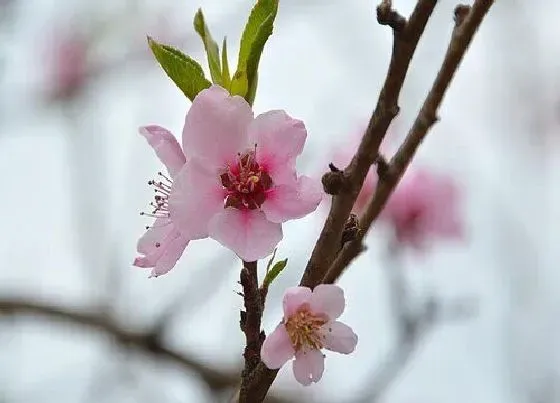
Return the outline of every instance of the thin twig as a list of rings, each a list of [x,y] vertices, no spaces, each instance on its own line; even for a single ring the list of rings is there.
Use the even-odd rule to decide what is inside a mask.
[[[387,75],[376,106],[357,152],[348,167],[343,171],[348,182],[344,188],[349,190],[334,197],[330,211],[318,240],[315,246],[300,283],[303,286],[313,287],[320,283],[335,257],[340,243],[343,229],[371,166],[376,161],[380,144],[383,139],[392,120],[399,112],[398,99],[415,49],[438,0],[419,0],[406,25],[401,31],[393,30],[394,38],[392,55]]]
[[[442,65],[418,115],[404,142],[390,162],[388,174],[379,180],[374,194],[363,215],[360,219],[360,227],[362,231],[355,241],[348,243],[338,255],[325,276],[324,282],[331,283],[337,280],[344,270],[361,251],[361,243],[367,232],[385,205],[390,195],[407,168],[428,131],[437,120],[437,112],[454,75],[458,68],[480,24],[495,0],[476,0],[468,13],[464,15],[465,6],[459,5],[462,17],[456,19],[456,25]]]

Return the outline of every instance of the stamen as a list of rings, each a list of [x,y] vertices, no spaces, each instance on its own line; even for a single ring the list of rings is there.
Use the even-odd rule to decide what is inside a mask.
[[[292,315],[288,318],[285,324],[285,327],[294,348],[297,351],[303,348],[308,347],[314,349],[321,349],[323,346],[323,337],[321,333],[321,327],[328,321],[324,316],[312,313],[307,305],[303,305]]]
[[[225,172],[220,175],[220,179],[223,187],[227,190],[224,207],[233,207],[241,209],[259,209],[266,199],[266,193],[272,186],[272,180],[266,171],[262,169],[256,160],[256,143],[253,150],[244,154],[238,153],[236,163],[232,165],[228,165]]]
[[[153,179],[148,181],[148,185],[153,187],[154,193],[154,200],[148,204],[154,209],[150,213],[142,212],[141,215],[143,215],[154,218],[169,218],[168,200],[171,190],[172,184],[172,180],[161,172],[156,173],[165,181],[157,181]]]

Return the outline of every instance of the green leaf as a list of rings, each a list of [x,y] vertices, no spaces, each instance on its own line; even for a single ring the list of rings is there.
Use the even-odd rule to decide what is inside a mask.
[[[258,82],[258,73],[257,73],[251,83],[248,89],[246,97],[247,102],[251,105],[253,105],[255,99]]]
[[[224,37],[222,47],[222,76],[224,87],[225,88],[229,90],[231,82],[228,59],[227,48],[226,37]]]
[[[195,15],[193,23],[195,31],[198,33],[202,40],[207,56],[210,72],[213,82],[219,85],[223,85],[222,72],[220,64],[220,58],[218,45],[213,39],[210,33],[202,12],[200,7]]]
[[[263,288],[267,289],[270,285],[282,271],[283,271],[287,264],[288,259],[286,257],[286,259],[276,262],[272,268],[266,273],[265,278],[263,282]]]
[[[253,92],[252,99],[253,101],[256,93],[256,87],[257,73],[259,61],[268,37],[272,34],[274,21],[277,13],[278,5],[278,0],[258,0],[257,4],[253,7],[241,39],[239,57],[238,61],[237,72],[244,71],[247,77],[248,83],[247,89]],[[249,101],[249,92],[242,95]]]
[[[277,250],[277,248],[275,248],[272,255],[267,264],[266,270],[266,274],[268,274],[269,271],[275,258]]]
[[[173,47],[167,45],[159,44],[150,37],[148,37],[148,43],[156,59],[160,64],[168,76],[187,97],[192,101],[201,90],[211,87],[211,83],[206,79],[202,68],[197,62]]]
[[[234,74],[230,87],[230,91],[231,95],[239,95],[245,97],[247,93],[248,89],[248,82],[246,73],[243,71],[239,71]]]

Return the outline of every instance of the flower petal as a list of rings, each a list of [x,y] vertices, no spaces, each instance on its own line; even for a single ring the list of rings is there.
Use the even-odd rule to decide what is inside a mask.
[[[209,233],[211,237],[232,250],[242,259],[246,261],[255,261],[271,254],[283,235],[281,225],[267,220],[264,213],[256,210],[240,210],[233,208],[226,208],[214,216],[210,222],[209,227]]]
[[[148,254],[152,252],[156,247],[156,243],[163,243],[170,233],[173,232],[174,228],[171,224],[171,220],[167,218],[158,218],[154,223],[145,233],[139,240],[137,244],[137,252],[144,254]]]
[[[288,360],[294,356],[295,352],[288,334],[283,323],[280,323],[273,332],[266,337],[261,349],[261,359],[266,366],[270,369],[280,369]]]
[[[284,319],[287,320],[291,316],[297,311],[299,307],[310,302],[312,296],[312,292],[310,288],[306,287],[298,286],[290,287],[285,291],[283,299],[283,303]]]
[[[191,158],[174,179],[171,192],[168,201],[170,217],[175,225],[184,236],[192,240],[204,238],[208,236],[208,224],[211,218],[223,210],[224,198],[224,191],[219,181],[218,175],[204,168],[200,163],[197,158]]]
[[[289,163],[294,166],[295,158],[301,154],[306,139],[307,133],[304,125],[302,121],[294,119],[289,116],[282,110],[272,110],[256,117],[251,124],[248,129],[249,144],[257,144],[257,162],[266,169],[269,174],[274,178],[275,172]]]
[[[141,127],[138,132],[147,139],[149,144],[154,150],[157,156],[166,167],[169,173],[173,178],[186,162],[185,155],[178,142],[171,132],[162,127],[154,125]]]
[[[345,301],[343,289],[337,285],[327,284],[320,284],[315,287],[310,301],[310,307],[313,312],[326,314],[331,320],[338,318],[344,310],[345,306]]]
[[[189,242],[188,239],[184,238],[184,237],[180,235],[174,239],[166,246],[165,250],[161,256],[158,260],[150,276],[151,277],[157,277],[167,273],[174,267],[178,260],[182,255],[185,249]]]
[[[138,243],[138,252],[143,255],[135,259],[133,264],[138,267],[147,268],[153,268],[150,277],[156,277],[166,273],[174,266],[188,244],[189,240],[181,235],[179,231],[175,228],[169,219],[162,218],[158,218],[154,224],[140,239]]]
[[[223,167],[234,162],[238,152],[242,152],[248,146],[247,139],[247,129],[253,118],[253,113],[248,103],[240,96],[232,96],[224,89],[214,84],[213,86],[200,92],[195,98],[186,116],[183,132],[183,148],[190,156],[195,155],[206,160],[208,164],[218,167]]]
[[[301,176],[297,181],[290,185],[286,184],[273,187],[267,194],[265,203],[262,205],[262,209],[266,215],[267,219],[273,222],[284,222],[288,220],[301,218],[315,210],[319,204],[322,198],[322,189],[320,183],[306,176]]]
[[[313,382],[318,382],[322,377],[324,370],[324,356],[320,350],[303,350],[296,353],[293,363],[293,372],[296,379],[299,383],[305,386],[309,386]]]
[[[358,337],[350,327],[338,321],[335,321],[325,324],[322,328],[324,347],[329,350],[345,354],[349,354],[353,352],[358,342]]]

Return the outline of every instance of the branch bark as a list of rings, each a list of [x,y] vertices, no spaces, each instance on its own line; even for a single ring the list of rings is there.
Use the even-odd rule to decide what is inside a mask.
[[[243,267],[240,274],[240,282],[243,288],[243,292],[245,311],[241,311],[240,326],[246,337],[246,346],[244,351],[245,367],[242,372],[239,399],[239,403],[248,403],[253,402],[248,393],[248,385],[255,369],[260,361],[260,348],[265,336],[261,331],[261,322],[263,303],[259,289],[257,267],[257,261],[252,262],[243,262]]]
[[[380,177],[375,192],[360,221],[361,232],[355,240],[346,244],[333,263],[323,281],[327,283],[333,283],[338,279],[344,270],[361,252],[361,244],[372,224],[376,220],[394,189],[410,163],[418,148],[430,129],[437,120],[437,112],[442,102],[448,88],[480,24],[495,0],[476,0],[467,13],[464,5],[457,6],[455,14],[456,25],[442,65],[430,90],[405,140],[389,164],[389,168],[385,175]]]

